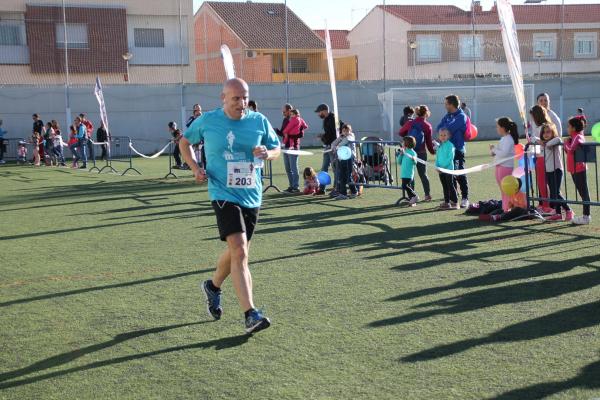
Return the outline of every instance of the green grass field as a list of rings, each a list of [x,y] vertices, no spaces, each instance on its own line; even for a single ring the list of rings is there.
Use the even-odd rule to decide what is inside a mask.
[[[435,201],[412,209],[395,207],[396,191],[371,188],[361,199],[342,201],[267,193],[250,255],[256,302],[272,319],[273,327],[252,337],[243,335],[242,315],[229,281],[224,287],[225,314],[221,322],[208,321],[198,283],[211,276],[217,254],[222,250],[205,187],[194,185],[187,172],[183,179],[164,180],[167,159],[134,161],[144,176],[122,176],[58,169],[8,166],[0,168],[0,327],[0,399],[404,399],[592,399],[600,397],[600,212],[593,210],[594,224],[585,227],[529,221],[491,225],[463,215],[458,211],[436,212],[442,186],[430,172]],[[471,176],[472,200],[499,197],[492,170]],[[487,142],[469,145],[469,166],[488,161]],[[281,160],[276,161],[276,184],[286,187]],[[320,166],[319,155],[301,159],[301,165]]]

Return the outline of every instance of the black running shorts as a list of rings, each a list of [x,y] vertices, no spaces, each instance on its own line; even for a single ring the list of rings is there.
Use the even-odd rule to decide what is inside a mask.
[[[248,208],[242,207],[234,203],[218,200],[220,201],[212,201],[212,205],[216,215],[217,223],[221,240],[225,241],[228,236],[235,233],[245,233],[248,241],[250,241],[252,237],[258,220],[259,208]]]

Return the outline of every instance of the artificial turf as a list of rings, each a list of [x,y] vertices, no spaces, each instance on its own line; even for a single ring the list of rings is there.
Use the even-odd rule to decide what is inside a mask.
[[[398,191],[372,188],[356,200],[334,201],[322,197],[290,196],[268,190],[250,254],[256,302],[274,322],[271,328],[252,337],[243,334],[242,316],[230,283],[224,285],[225,311],[222,321],[212,322],[206,314],[198,283],[210,276],[222,247],[205,187],[194,185],[187,170],[177,179],[165,180],[167,159],[162,159],[133,161],[143,176],[100,174],[65,169],[4,166],[0,170],[0,399],[115,399],[119,398],[268,399],[528,399],[542,398],[589,399],[600,397],[600,213],[593,209],[593,225],[583,227],[534,221],[494,224],[481,222],[458,211],[435,211],[442,190],[437,177],[430,171],[435,201],[412,208],[394,207]],[[469,176],[473,199],[499,198],[492,170]],[[489,161],[486,143],[469,144],[468,163],[473,165]],[[287,188],[281,160],[275,162],[275,184]],[[301,157],[301,166],[320,166],[320,155]]]

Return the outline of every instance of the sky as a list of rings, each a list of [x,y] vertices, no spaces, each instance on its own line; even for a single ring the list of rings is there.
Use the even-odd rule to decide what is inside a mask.
[[[383,0],[331,0],[327,1],[319,0],[288,0],[287,3],[289,8],[308,24],[313,29],[321,29],[325,27],[325,19],[329,29],[352,29],[374,6],[383,4]],[[470,9],[471,0],[420,0],[416,2],[413,0],[406,1],[400,0],[394,1],[387,1],[386,4],[405,5],[413,5],[417,4],[422,5],[428,4],[437,5],[445,5],[452,4],[464,9]],[[600,3],[600,0],[564,0],[565,4]],[[489,9],[493,6],[494,0],[481,0],[484,11]],[[199,0],[193,0],[194,4],[194,12],[200,7],[203,1]],[[561,4],[561,0],[547,0],[545,4]],[[255,2],[262,2],[273,3],[279,1],[273,0],[252,0]],[[511,4],[523,4],[525,0],[513,0]],[[212,0],[215,1],[228,1],[226,0]]]

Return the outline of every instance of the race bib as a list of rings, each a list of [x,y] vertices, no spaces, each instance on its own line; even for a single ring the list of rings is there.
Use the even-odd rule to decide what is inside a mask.
[[[256,166],[250,162],[227,162],[227,187],[237,189],[254,189],[256,186],[256,171],[255,173]]]

